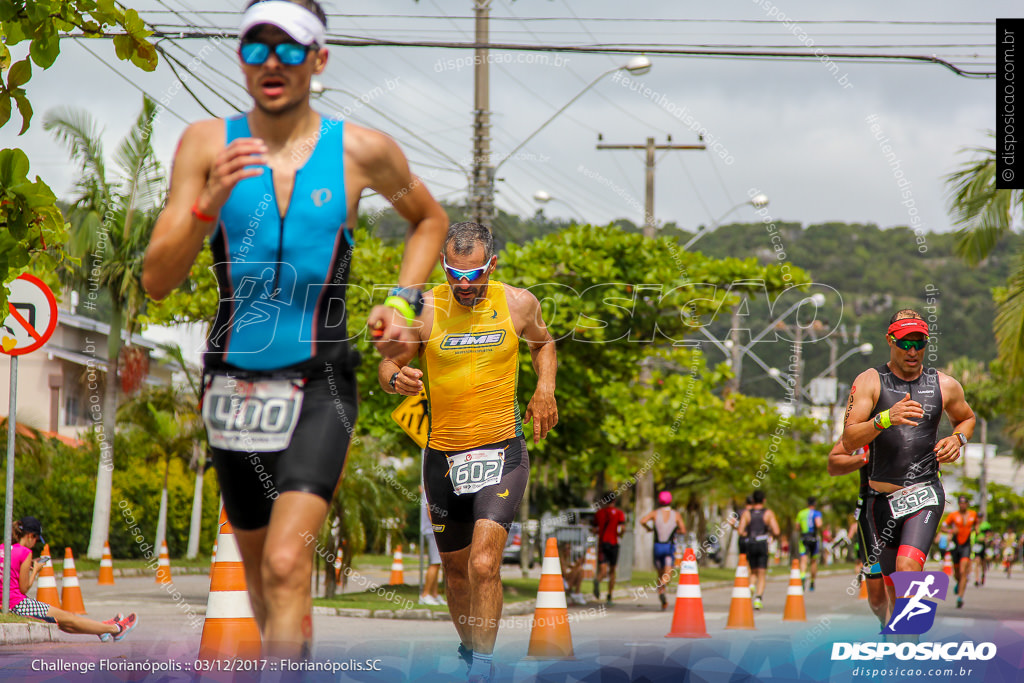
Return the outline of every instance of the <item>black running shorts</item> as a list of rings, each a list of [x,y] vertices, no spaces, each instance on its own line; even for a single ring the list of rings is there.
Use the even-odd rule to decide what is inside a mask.
[[[529,478],[529,459],[525,440],[521,435],[502,441],[460,451],[440,451],[427,447],[423,460],[423,479],[434,535],[439,551],[444,553],[457,551],[470,546],[476,520],[487,519],[502,525],[507,532],[515,518]],[[448,457],[457,457],[471,451],[504,449],[504,460],[499,480],[472,493],[456,494]]]
[[[326,362],[323,370],[307,374],[304,379],[302,402],[298,420],[289,444],[284,450],[269,452],[211,449],[228,519],[234,528],[245,530],[259,529],[268,525],[273,503],[282,492],[293,491],[312,493],[330,502],[341,476],[357,415],[357,396],[354,370]],[[251,380],[260,379],[261,375],[248,374],[235,376]]]
[[[895,494],[882,493],[872,490],[868,493],[861,518],[866,527],[866,537],[868,541],[868,555],[869,575],[881,574],[887,576],[895,571],[897,556],[906,556],[924,565],[930,547],[940,523],[944,505],[944,492],[941,481],[937,478],[927,483],[936,488],[937,503],[925,507],[907,516],[894,518],[889,501]]]

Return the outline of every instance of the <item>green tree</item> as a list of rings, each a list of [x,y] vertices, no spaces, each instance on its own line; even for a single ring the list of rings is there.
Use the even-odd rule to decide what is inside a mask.
[[[86,37],[104,37],[110,28],[122,28],[125,32],[114,36],[113,42],[118,59],[129,61],[146,71],[154,70],[157,63],[156,49],[145,39],[150,35],[135,10],[116,5],[113,0],[34,0],[30,1],[0,0],[0,130],[10,124],[13,106],[17,107],[22,123],[19,135],[29,129],[33,112],[27,90],[33,64],[45,70],[52,66],[60,53],[60,33],[76,30]],[[59,246],[64,242],[65,228],[52,190],[37,176],[34,182],[28,181],[29,161],[19,148],[0,150],[0,283],[6,284],[17,276],[35,257],[38,268],[52,270],[62,259]],[[14,62],[11,48],[28,41],[28,55]],[[7,310],[7,290],[0,286],[0,310]]]
[[[996,189],[996,157],[994,148],[976,147],[966,151],[976,156],[945,178],[950,192],[950,212],[960,227],[956,249],[958,254],[972,266],[976,266],[989,257],[1000,242],[1011,230],[1014,216],[1020,216],[1024,205],[1024,191]],[[1024,249],[1015,253],[1013,266],[1005,287],[996,293],[997,309],[993,327],[1001,360],[1005,363],[1008,374],[1012,377],[1024,377]]]
[[[108,369],[104,390],[103,430],[105,447],[98,466],[96,497],[88,557],[100,557],[108,534],[114,461],[113,443],[118,391],[118,361],[121,357],[123,331],[129,344],[145,302],[145,295],[140,282],[143,254],[162,202],[163,178],[151,142],[152,125],[158,109],[152,100],[144,97],[142,110],[113,156],[119,173],[116,177],[109,173],[98,126],[87,112],[65,109],[48,112],[44,125],[69,152],[79,171],[76,195],[68,215],[72,233],[66,249],[80,261],[80,266],[71,270],[70,285],[87,291],[81,304],[85,309],[94,306],[99,289],[105,289],[112,303],[110,331],[107,337],[107,355]]]

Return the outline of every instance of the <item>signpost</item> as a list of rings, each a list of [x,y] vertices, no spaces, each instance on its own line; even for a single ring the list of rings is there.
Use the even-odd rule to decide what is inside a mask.
[[[9,573],[6,563],[12,555],[13,498],[18,356],[37,350],[47,342],[54,332],[57,322],[57,309],[55,297],[47,285],[35,276],[25,273],[9,284],[8,313],[0,328],[0,351],[10,356],[10,395],[8,417],[4,544],[3,548],[4,572]],[[4,579],[2,595],[2,614],[9,614],[10,592],[10,582]]]
[[[429,418],[428,401],[425,390],[423,388],[418,395],[406,397],[404,401],[392,412],[391,416],[395,421],[413,440],[421,449],[426,447],[429,430]]]

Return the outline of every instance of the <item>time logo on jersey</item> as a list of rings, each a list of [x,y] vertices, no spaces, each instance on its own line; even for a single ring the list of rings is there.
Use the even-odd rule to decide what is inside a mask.
[[[478,333],[454,333],[446,334],[443,339],[440,346],[441,350],[491,348],[499,346],[505,338],[505,330],[497,330]]]

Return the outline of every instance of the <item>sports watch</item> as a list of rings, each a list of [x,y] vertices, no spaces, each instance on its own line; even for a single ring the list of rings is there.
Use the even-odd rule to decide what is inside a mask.
[[[388,298],[395,297],[402,299],[408,303],[417,317],[421,314],[424,307],[424,298],[421,290],[411,287],[394,287],[389,291]]]

